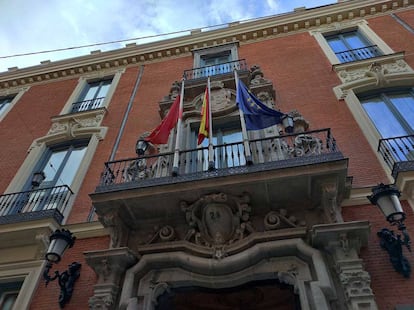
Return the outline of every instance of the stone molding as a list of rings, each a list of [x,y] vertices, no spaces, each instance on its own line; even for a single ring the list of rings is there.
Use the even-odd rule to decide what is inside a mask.
[[[414,79],[414,70],[404,61],[404,53],[401,52],[390,55],[378,57],[374,59],[369,59],[362,61],[352,62],[344,64],[336,65],[333,67],[342,83],[334,88],[334,93],[338,99],[344,99],[348,94],[349,90],[359,91],[378,88],[391,87],[400,82],[401,81]]]
[[[173,57],[190,56],[192,50],[210,47],[233,42],[239,42],[243,44],[264,40],[297,32],[305,31],[322,26],[345,20],[366,19],[391,13],[411,7],[409,0],[391,0],[385,1],[367,0],[362,3],[358,1],[348,1],[314,9],[297,10],[289,14],[283,14],[260,19],[246,23],[235,22],[223,29],[212,31],[193,31],[191,35],[141,45],[129,44],[124,48],[107,52],[95,52],[89,55],[61,61],[51,62],[44,62],[40,65],[23,69],[13,68],[8,71],[0,74],[0,89],[39,83],[52,80],[73,77],[97,71],[121,68],[131,65],[148,63],[168,59]]]
[[[331,309],[330,302],[336,299],[336,292],[331,279],[328,267],[324,261],[320,252],[306,244],[302,239],[297,238],[287,240],[267,241],[253,246],[238,254],[217,260],[210,258],[197,257],[180,251],[165,253],[150,253],[142,256],[138,262],[126,272],[120,300],[119,309],[135,310],[140,309],[154,309],[156,298],[161,291],[154,289],[160,286],[165,290],[180,287],[196,286],[220,288],[237,286],[252,281],[266,279],[277,279],[293,286],[295,291],[300,295],[302,310],[308,310],[312,309],[325,310]],[[139,287],[138,293],[134,288]]]

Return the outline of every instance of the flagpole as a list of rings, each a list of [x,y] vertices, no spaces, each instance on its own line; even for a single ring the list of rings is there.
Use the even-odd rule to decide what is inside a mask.
[[[182,119],[183,109],[184,89],[184,83],[185,79],[183,77],[182,79],[181,92],[180,97],[179,112],[178,116],[177,129],[175,148],[173,161],[173,165],[172,176],[178,176],[179,166],[180,146],[181,142],[182,132]]]
[[[211,172],[215,168],[214,161],[214,156],[213,137],[212,122],[211,101],[211,93],[210,80],[210,76],[208,76],[207,84],[208,92],[208,112],[207,110],[209,123],[208,126],[208,137],[209,141],[208,150],[208,168]]]
[[[240,121],[241,123],[243,142],[246,159],[246,163],[251,166],[253,163],[249,142],[249,140],[246,127],[244,115],[243,111],[239,108]],[[237,71],[235,68],[234,72],[236,88],[236,95],[238,92],[238,84],[239,79],[238,76]]]

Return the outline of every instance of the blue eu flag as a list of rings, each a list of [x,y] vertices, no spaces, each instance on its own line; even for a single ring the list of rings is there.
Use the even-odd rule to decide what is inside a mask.
[[[238,107],[243,111],[247,130],[257,130],[269,127],[276,124],[282,123],[282,117],[286,114],[272,109],[268,107],[264,104],[251,93],[244,84],[241,80],[239,80],[236,98],[236,102]]]

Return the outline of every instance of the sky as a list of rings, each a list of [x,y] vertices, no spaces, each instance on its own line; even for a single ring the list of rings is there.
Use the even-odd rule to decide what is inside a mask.
[[[334,3],[338,0],[182,0],[178,1],[166,0],[51,0],[44,1],[33,0],[0,0],[0,72],[6,71],[12,67],[23,68],[40,64],[41,61],[49,60],[54,61],[85,55],[95,50],[107,51],[121,48],[130,43],[142,44],[151,41],[165,39],[169,37],[188,34],[191,29],[205,28],[237,21],[242,21],[289,12],[295,8],[302,7],[311,8]],[[110,42],[121,41],[117,43],[79,48],[74,47]],[[38,53],[57,49],[67,49],[56,52]],[[14,55],[29,53],[33,55],[19,56]]]

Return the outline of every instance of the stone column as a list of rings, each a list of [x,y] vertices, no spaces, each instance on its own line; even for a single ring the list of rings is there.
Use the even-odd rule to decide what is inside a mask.
[[[127,248],[117,248],[113,249],[103,250],[98,251],[86,252],[84,253],[87,264],[92,267],[98,277],[98,281],[96,285],[94,285],[94,295],[89,300],[89,308],[93,310],[109,310],[116,309],[116,303],[119,291],[121,277],[125,274],[126,269],[135,264],[138,260],[136,256]]]
[[[369,230],[369,222],[351,222],[319,225],[315,225],[312,229],[312,242],[313,246],[319,248],[323,251],[331,255],[335,270],[338,276],[339,281],[338,285],[342,287],[346,309],[359,310],[367,309],[374,310],[378,309],[370,285],[370,276],[368,272],[364,270],[363,263],[358,254],[361,246],[366,246],[368,242]]]

